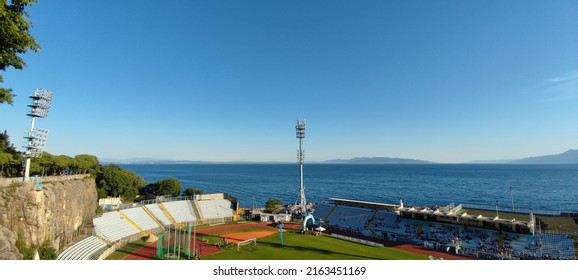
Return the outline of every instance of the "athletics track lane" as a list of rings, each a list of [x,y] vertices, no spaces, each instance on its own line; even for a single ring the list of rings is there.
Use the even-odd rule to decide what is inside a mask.
[[[446,260],[474,260],[474,258],[450,254],[435,250],[430,250],[419,246],[404,244],[400,244],[392,242],[385,242],[382,240],[371,240],[379,243],[383,243],[386,247],[391,247],[406,251],[428,256],[430,255],[436,258],[442,258]],[[200,236],[207,234],[242,229],[248,229],[271,228],[275,225],[262,223],[256,224],[251,223],[249,224],[242,224],[219,226],[198,230],[196,234]],[[148,260],[153,259],[156,253],[157,243],[154,242],[124,258],[126,260]],[[218,246],[201,242],[197,240],[196,247],[199,251],[199,255],[202,257],[216,253],[221,250]],[[299,229],[301,225],[293,224],[285,224],[285,228],[295,229]],[[354,236],[353,237],[367,238],[368,237]],[[339,232],[339,234],[344,234],[346,233]]]

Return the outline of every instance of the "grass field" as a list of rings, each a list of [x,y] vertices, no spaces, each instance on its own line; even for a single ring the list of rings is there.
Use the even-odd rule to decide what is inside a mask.
[[[133,253],[145,247],[149,244],[141,240],[138,240],[125,246],[118,250],[117,250],[107,257],[106,260],[121,260],[123,259],[132,253]]]
[[[284,246],[280,246],[280,239],[279,234],[277,234],[257,240],[257,246],[249,244],[241,247],[241,251],[237,251],[236,246],[230,246],[219,253],[205,257],[202,259],[215,260],[425,260],[429,257],[392,248],[375,247],[360,244],[335,238],[328,235],[315,236],[313,235],[305,235],[295,231],[288,231],[284,233]]]
[[[257,240],[257,247],[251,244],[243,246],[238,252],[236,245],[232,244],[225,248],[221,252],[201,258],[204,260],[428,260],[427,256],[413,253],[393,248],[383,247],[375,247],[356,243],[335,238],[328,235],[323,235],[317,236],[306,234],[302,234],[296,231],[289,230],[284,233],[284,246],[280,246],[280,238],[278,233],[268,237],[262,238]],[[140,240],[127,245],[111,254],[106,260],[121,260],[142,248],[146,247],[147,243]],[[222,233],[216,233],[202,236],[210,240],[218,240],[217,236]],[[181,259],[188,259],[183,254]]]
[[[209,234],[205,234],[199,235],[197,239],[201,240],[201,238],[208,240],[208,243],[214,244],[222,241],[221,237],[219,236],[224,235],[231,233],[249,232],[256,231],[262,231],[265,229],[237,229],[235,230],[231,230],[221,231],[217,233]],[[266,229],[264,230],[270,231],[277,232],[278,230],[271,228],[270,229]]]

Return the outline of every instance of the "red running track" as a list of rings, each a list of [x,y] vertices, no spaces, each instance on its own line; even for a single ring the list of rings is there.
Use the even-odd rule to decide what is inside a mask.
[[[405,244],[399,244],[391,242],[387,242],[374,240],[381,243],[388,247],[393,247],[402,250],[428,256],[430,255],[436,258],[442,258],[446,260],[473,260],[474,258],[450,254],[435,250],[431,250],[417,246]],[[253,228],[254,229],[276,227],[272,224],[255,224],[251,223],[249,224],[243,224],[219,226],[198,230],[196,235],[201,236],[207,234],[233,230]],[[124,258],[126,260],[146,260],[155,259],[157,244],[158,243],[154,242]],[[215,245],[205,243],[197,240],[196,243],[196,247],[201,257],[213,254],[222,250],[219,247]],[[295,224],[285,224],[285,228],[295,229],[299,229],[301,225]]]

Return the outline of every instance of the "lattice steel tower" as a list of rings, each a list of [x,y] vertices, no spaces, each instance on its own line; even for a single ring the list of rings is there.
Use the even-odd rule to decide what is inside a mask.
[[[305,137],[305,130],[306,122],[303,120],[298,120],[296,126],[296,136],[299,140],[299,149],[297,152],[298,161],[300,165],[300,201],[299,206],[303,215],[307,215],[306,200],[304,191],[303,176],[303,165],[305,156],[303,148],[303,140]]]

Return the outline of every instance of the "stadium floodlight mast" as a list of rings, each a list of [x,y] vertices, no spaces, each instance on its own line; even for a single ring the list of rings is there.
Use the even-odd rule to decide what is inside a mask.
[[[26,142],[24,154],[25,159],[25,164],[24,181],[30,181],[30,164],[31,158],[41,157],[45,146],[48,130],[42,129],[34,130],[35,122],[36,118],[46,118],[52,102],[53,93],[45,89],[36,89],[33,95],[29,96],[32,102],[27,106],[31,108],[31,110],[27,115],[31,117],[31,122],[30,129],[27,136],[25,136]]]
[[[307,215],[306,200],[304,191],[303,176],[303,165],[305,156],[303,148],[303,140],[305,137],[305,132],[306,120],[298,120],[296,124],[296,136],[299,140],[299,149],[297,152],[298,161],[300,165],[300,206],[302,215]]]

